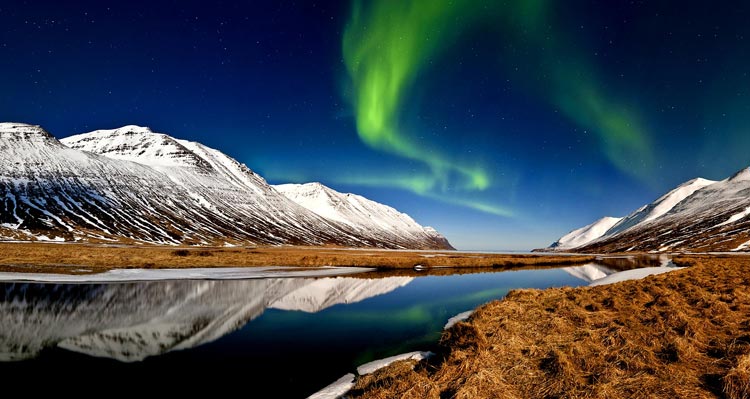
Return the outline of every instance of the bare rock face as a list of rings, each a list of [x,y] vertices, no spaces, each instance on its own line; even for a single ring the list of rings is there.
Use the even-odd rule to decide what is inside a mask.
[[[662,196],[652,203],[644,206],[625,217],[601,234],[579,243],[574,247],[558,248],[550,247],[551,250],[560,249],[579,252],[678,251],[704,252],[709,251],[750,251],[750,177],[750,169],[744,168],[725,180],[715,181],[698,178],[684,183]]]
[[[253,244],[338,245],[362,247],[425,249],[451,249],[450,244],[437,232],[420,226],[409,217],[391,208],[357,196],[375,217],[369,223],[360,217],[354,224],[301,205],[284,195],[247,167],[221,152],[198,143],[181,140],[137,126],[127,126],[112,130],[100,130],[57,140],[40,127],[18,123],[0,123],[0,239],[176,244],[198,245]]]

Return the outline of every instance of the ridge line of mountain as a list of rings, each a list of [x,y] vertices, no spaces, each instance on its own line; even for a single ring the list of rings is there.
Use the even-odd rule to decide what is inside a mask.
[[[409,216],[390,207],[354,194],[343,194],[322,185],[312,191],[309,185],[274,187],[245,165],[217,150],[196,142],[182,140],[135,125],[80,134],[57,140],[40,126],[20,123],[0,122],[0,240],[143,243],[179,245],[327,245],[405,249],[454,249],[445,237],[433,229],[421,226]],[[313,204],[308,200],[313,197],[319,197]]]
[[[716,181],[700,178],[691,179],[646,205],[621,218],[605,217],[568,233],[542,251],[588,252],[595,253],[630,252],[709,252],[718,251],[739,252],[750,251],[750,183],[750,168],[743,168],[724,180]]]

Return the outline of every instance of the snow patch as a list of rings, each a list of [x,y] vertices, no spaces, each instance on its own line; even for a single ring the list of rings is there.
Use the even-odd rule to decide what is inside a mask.
[[[467,310],[469,311],[462,312],[450,318],[449,319],[446,323],[443,328],[445,330],[450,328],[457,323],[466,320],[473,314],[474,310]]]
[[[750,214],[750,207],[746,207],[743,211],[738,213],[731,216],[725,221],[717,225],[716,227],[718,227],[733,223],[746,217]]]
[[[750,241],[748,241],[741,244],[735,248],[730,251],[742,251],[747,249],[750,248]]]
[[[397,361],[406,360],[415,360],[420,361],[433,355],[433,353],[428,351],[414,351],[393,356],[369,362],[362,365],[357,368],[357,372],[359,376],[370,374]]]
[[[611,217],[604,217],[584,227],[574,230],[560,238],[557,242],[553,243],[550,248],[559,249],[568,249],[582,246],[599,238],[605,234],[608,230],[623,218]]]
[[[355,375],[351,373],[348,373],[323,389],[308,397],[308,399],[336,399],[341,397],[354,387]]]

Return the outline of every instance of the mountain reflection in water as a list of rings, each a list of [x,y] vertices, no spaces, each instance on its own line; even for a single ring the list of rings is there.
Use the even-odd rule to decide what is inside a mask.
[[[304,278],[261,279],[236,281],[178,281],[113,284],[44,284],[10,283],[0,285],[0,361],[10,361],[34,358],[45,348],[56,347],[93,356],[110,358],[125,362],[131,362],[172,351],[190,348],[215,340],[241,327],[270,308],[316,312],[337,304],[352,303],[389,292],[412,281],[412,277],[394,277],[378,279],[338,278]]]

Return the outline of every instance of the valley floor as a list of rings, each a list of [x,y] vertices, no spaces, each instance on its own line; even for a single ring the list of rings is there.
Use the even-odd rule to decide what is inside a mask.
[[[528,266],[542,266],[578,264],[593,261],[595,256],[487,254],[444,251],[405,251],[316,247],[187,247],[36,243],[0,242],[0,272],[93,273],[122,268],[167,268],[216,267],[298,266],[303,267],[338,266],[352,266],[375,267],[382,269],[412,269],[417,265],[428,267],[465,267],[476,268],[487,267],[500,270]]]
[[[674,263],[691,267],[661,275],[609,285],[592,287],[512,291],[504,300],[492,302],[479,308],[468,321],[458,323],[443,333],[440,353],[427,360],[398,362],[371,375],[360,377],[350,395],[357,398],[615,398],[698,398],[711,397],[750,398],[750,257],[693,256],[676,258]]]

